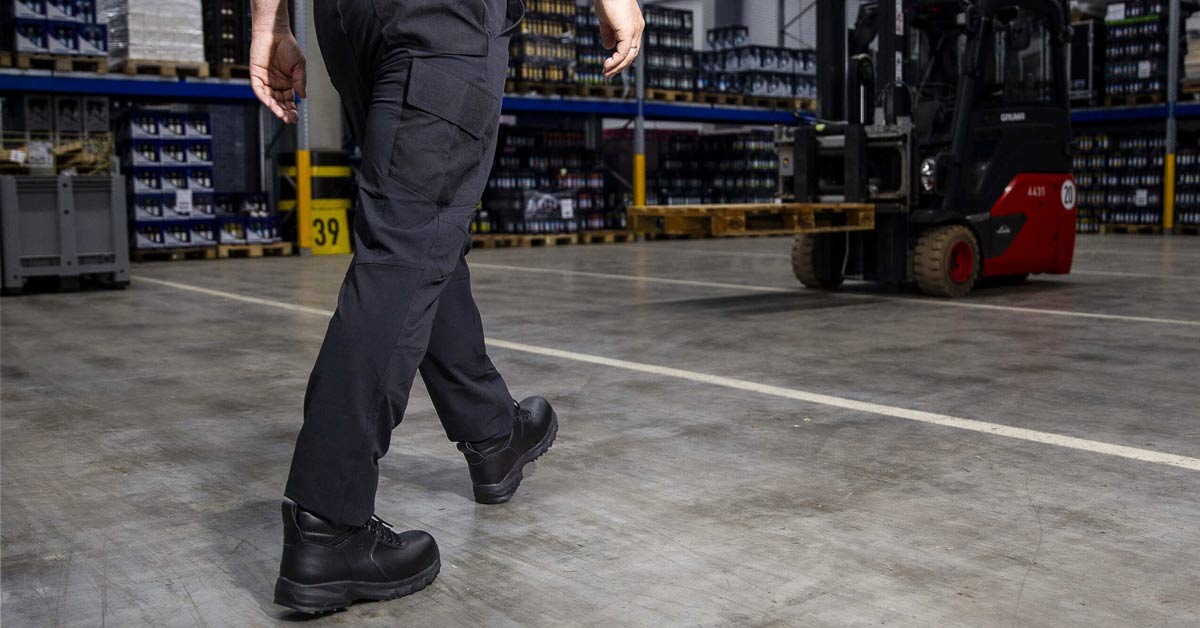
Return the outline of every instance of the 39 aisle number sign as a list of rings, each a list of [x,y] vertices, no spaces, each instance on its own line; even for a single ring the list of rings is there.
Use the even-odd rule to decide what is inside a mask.
[[[351,250],[349,229],[347,219],[347,211],[343,209],[313,209],[312,214],[312,254],[317,255],[350,254]]]

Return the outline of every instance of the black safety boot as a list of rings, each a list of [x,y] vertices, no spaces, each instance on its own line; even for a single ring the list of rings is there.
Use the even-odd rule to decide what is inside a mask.
[[[497,504],[509,501],[521,482],[523,467],[545,453],[553,443],[557,433],[558,423],[557,416],[547,401],[541,397],[530,397],[517,404],[513,430],[506,444],[499,448],[482,453],[471,443],[459,443],[458,448],[466,456],[473,485],[475,501],[484,504]]]
[[[421,590],[435,580],[440,568],[439,550],[432,536],[422,531],[397,532],[376,516],[365,525],[356,527],[336,525],[302,509],[292,502],[284,502],[282,508],[284,527],[284,547],[279,576],[275,590],[275,603],[306,613],[321,613],[343,608],[358,600],[380,601],[401,597]]]

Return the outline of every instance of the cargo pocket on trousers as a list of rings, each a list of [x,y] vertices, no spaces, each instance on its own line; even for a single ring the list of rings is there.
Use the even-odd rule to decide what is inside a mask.
[[[440,205],[473,204],[478,201],[475,192],[468,183],[482,166],[480,162],[487,146],[485,138],[496,122],[499,112],[499,101],[482,88],[438,68],[423,59],[413,59],[404,102],[395,136],[390,174],[400,185]]]

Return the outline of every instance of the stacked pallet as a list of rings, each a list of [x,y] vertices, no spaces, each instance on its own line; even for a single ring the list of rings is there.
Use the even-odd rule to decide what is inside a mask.
[[[732,94],[741,96],[740,100],[729,104],[744,104],[756,106],[769,106],[770,102],[758,102],[764,99],[816,99],[816,56],[814,51],[781,47],[746,45],[748,30],[746,26],[733,26],[708,30],[709,50],[700,54],[700,74],[697,90],[713,94]]]
[[[1186,20],[1185,25],[1187,52],[1184,61],[1184,84],[1189,91],[1200,91],[1200,13],[1194,13]]]
[[[472,224],[472,231],[479,234],[556,235],[624,227],[624,212],[610,210],[606,202],[604,172],[585,147],[584,133],[576,131],[517,129],[503,127],[494,164],[481,205]]]
[[[0,35],[6,49],[14,54],[7,59],[9,64],[19,68],[47,69],[57,71],[87,71],[102,72],[107,69],[105,58],[108,52],[108,28],[98,17],[96,0],[5,0],[0,5],[0,14],[3,31]]]
[[[99,0],[101,11],[109,26],[109,46],[110,64],[130,74],[146,74],[176,76],[208,76],[208,67],[204,55],[204,37],[201,4],[195,0]]]
[[[133,237],[133,256],[135,260],[209,258],[290,253],[290,244],[281,242],[279,220],[272,212],[266,194],[216,193],[213,181],[213,148],[211,120],[209,114],[150,110],[135,110],[128,113],[119,123],[119,137],[128,188],[127,194]]]

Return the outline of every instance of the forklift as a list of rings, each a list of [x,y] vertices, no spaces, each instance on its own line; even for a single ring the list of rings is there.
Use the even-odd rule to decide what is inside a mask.
[[[983,278],[1016,283],[1035,273],[1065,274],[1071,270],[1076,230],[1076,188],[1071,174],[1068,57],[1071,34],[1066,0],[884,0],[861,5],[852,30],[846,27],[846,0],[817,0],[818,110],[816,120],[775,130],[780,160],[780,192],[784,203],[869,203],[876,209],[874,230],[798,234],[791,249],[794,274],[808,288],[832,290],[849,277],[877,282],[897,291],[912,283],[929,296],[962,297]]]

